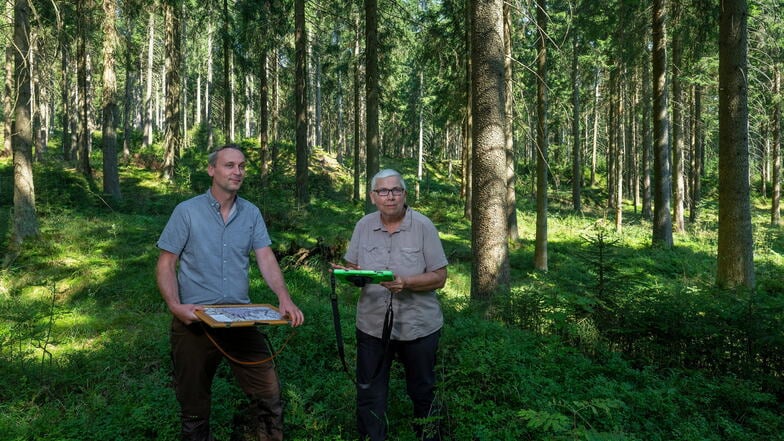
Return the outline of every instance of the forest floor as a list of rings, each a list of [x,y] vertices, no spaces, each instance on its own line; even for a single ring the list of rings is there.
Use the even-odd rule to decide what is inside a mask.
[[[484,305],[471,299],[471,232],[459,194],[459,165],[428,163],[418,196],[410,190],[409,205],[429,216],[438,227],[450,261],[447,285],[439,292],[446,318],[438,358],[438,421],[445,440],[784,440],[784,233],[768,225],[764,199],[755,199],[754,229],[757,288],[751,292],[718,290],[714,288],[717,234],[716,194],[708,186],[698,221],[676,236],[673,250],[650,248],[651,225],[631,206],[625,207],[623,231],[612,229],[600,189],[585,189],[585,211],[572,213],[563,189],[553,188],[549,213],[549,272],[536,271],[532,266],[535,219],[529,176],[518,177],[518,240],[510,245],[511,291]],[[204,153],[192,152],[182,159],[175,184],[164,182],[141,161],[121,166],[122,201],[114,201],[101,194],[100,185],[53,159],[35,165],[37,208],[41,231],[0,273],[0,440],[177,440],[178,408],[171,385],[168,328],[171,317],[156,288],[153,272],[158,253],[155,242],[177,202],[207,189]],[[337,358],[327,265],[340,260],[354,224],[363,213],[363,205],[352,203],[352,174],[331,155],[317,149],[311,166],[309,206],[295,204],[293,167],[278,167],[265,182],[251,165],[241,195],[258,204],[266,219],[292,295],[306,316],[306,324],[296,330],[283,325],[266,328],[274,347],[286,346],[275,361],[283,386],[287,440],[355,440],[354,385]],[[219,439],[230,439],[232,415],[244,402],[228,367],[223,364],[214,383],[212,426]],[[391,440],[412,441],[410,407],[400,366],[393,365],[388,419]],[[353,365],[356,290],[347,285],[337,287],[349,366]],[[10,237],[12,165],[4,158],[0,162],[0,212],[3,237]],[[275,298],[252,269],[252,301],[275,304]],[[381,165],[401,170],[413,191],[415,164],[384,157]]]

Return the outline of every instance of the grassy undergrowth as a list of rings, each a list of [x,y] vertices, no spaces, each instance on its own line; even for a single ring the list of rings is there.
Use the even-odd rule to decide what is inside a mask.
[[[589,204],[583,214],[570,213],[555,190],[549,216],[550,271],[541,274],[532,268],[535,219],[531,200],[519,200],[520,240],[512,246],[512,290],[485,310],[470,302],[470,226],[463,218],[457,180],[440,164],[431,164],[419,198],[408,202],[431,217],[439,228],[450,262],[450,279],[441,294],[446,320],[439,353],[439,401],[446,440],[783,440],[784,296],[784,239],[780,230],[768,228],[762,204],[755,213],[755,255],[759,288],[754,292],[723,292],[715,290],[716,203],[704,203],[699,222],[677,237],[675,250],[650,249],[650,225],[628,206],[622,233],[607,228],[602,207]],[[182,160],[177,185],[162,183],[155,172],[133,163],[121,167],[124,201],[107,201],[93,183],[55,161],[35,164],[40,233],[0,276],[0,440],[176,440],[179,410],[171,387],[167,332],[170,316],[154,285],[155,243],[175,203],[208,188],[203,154],[191,152]],[[293,440],[355,440],[354,387],[336,356],[326,266],[339,260],[362,207],[351,202],[351,175],[330,156],[316,151],[311,172],[311,204],[306,209],[293,204],[293,169],[281,165],[264,185],[252,166],[242,194],[262,207],[293,297],[306,314],[306,325],[296,330],[275,326],[268,331],[274,346],[287,345],[276,361],[283,382],[287,438]],[[215,380],[213,426],[219,439],[229,439],[233,411],[241,404],[241,395],[224,365]],[[398,366],[392,381],[389,419],[391,440],[411,441],[410,410]],[[340,286],[342,324],[350,365],[354,358],[353,317],[357,291]],[[0,164],[2,215],[10,211],[10,164]],[[274,302],[274,297],[254,273],[251,291],[254,302]],[[415,165],[387,159],[381,165],[399,168],[410,178]]]

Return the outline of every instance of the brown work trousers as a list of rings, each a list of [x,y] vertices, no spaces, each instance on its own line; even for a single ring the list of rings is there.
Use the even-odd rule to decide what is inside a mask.
[[[249,399],[248,409],[236,416],[233,439],[260,441],[279,441],[283,439],[282,405],[279,379],[271,360],[260,364],[256,362],[270,358],[270,351],[262,333],[256,327],[243,327],[222,329],[209,327],[200,323],[186,325],[174,317],[171,326],[170,341],[174,372],[174,384],[176,395],[181,407],[182,441],[213,441],[209,426],[213,378],[220,363],[226,357],[238,383]],[[228,359],[224,352],[233,359]]]

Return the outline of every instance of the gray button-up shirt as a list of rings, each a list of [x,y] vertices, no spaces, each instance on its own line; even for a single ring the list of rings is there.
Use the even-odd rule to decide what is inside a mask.
[[[157,243],[159,248],[179,256],[178,284],[181,303],[193,304],[219,304],[248,303],[250,251],[269,246],[271,242],[266,226],[259,209],[247,200],[237,197],[228,219],[225,223],[220,213],[220,205],[209,190],[203,194],[182,202],[176,206]]]
[[[366,270],[390,270],[403,277],[432,271],[445,267],[448,263],[437,230],[431,221],[419,212],[407,208],[405,216],[397,232],[390,233],[382,224],[379,211],[364,216],[356,225],[344,259]],[[412,340],[432,334],[443,326],[443,316],[435,291],[419,292],[405,290],[392,296],[394,319],[391,339],[405,341]],[[363,332],[381,339],[384,318],[390,297],[390,291],[378,284],[369,284],[363,287],[358,304],[356,327]]]

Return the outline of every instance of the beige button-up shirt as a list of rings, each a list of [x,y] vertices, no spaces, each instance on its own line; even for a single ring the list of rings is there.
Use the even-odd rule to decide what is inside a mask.
[[[364,216],[356,225],[344,259],[366,270],[390,270],[403,277],[430,272],[447,266],[448,262],[436,228],[428,218],[417,211],[408,208],[397,232],[387,231],[382,222],[380,212],[375,212]],[[389,290],[378,284],[367,284],[362,290],[357,309],[356,325],[358,330],[381,339],[384,317],[391,298],[394,314],[394,320],[391,339],[405,341],[412,340],[432,334],[443,326],[443,316],[435,291],[417,292],[406,290],[391,296]]]

